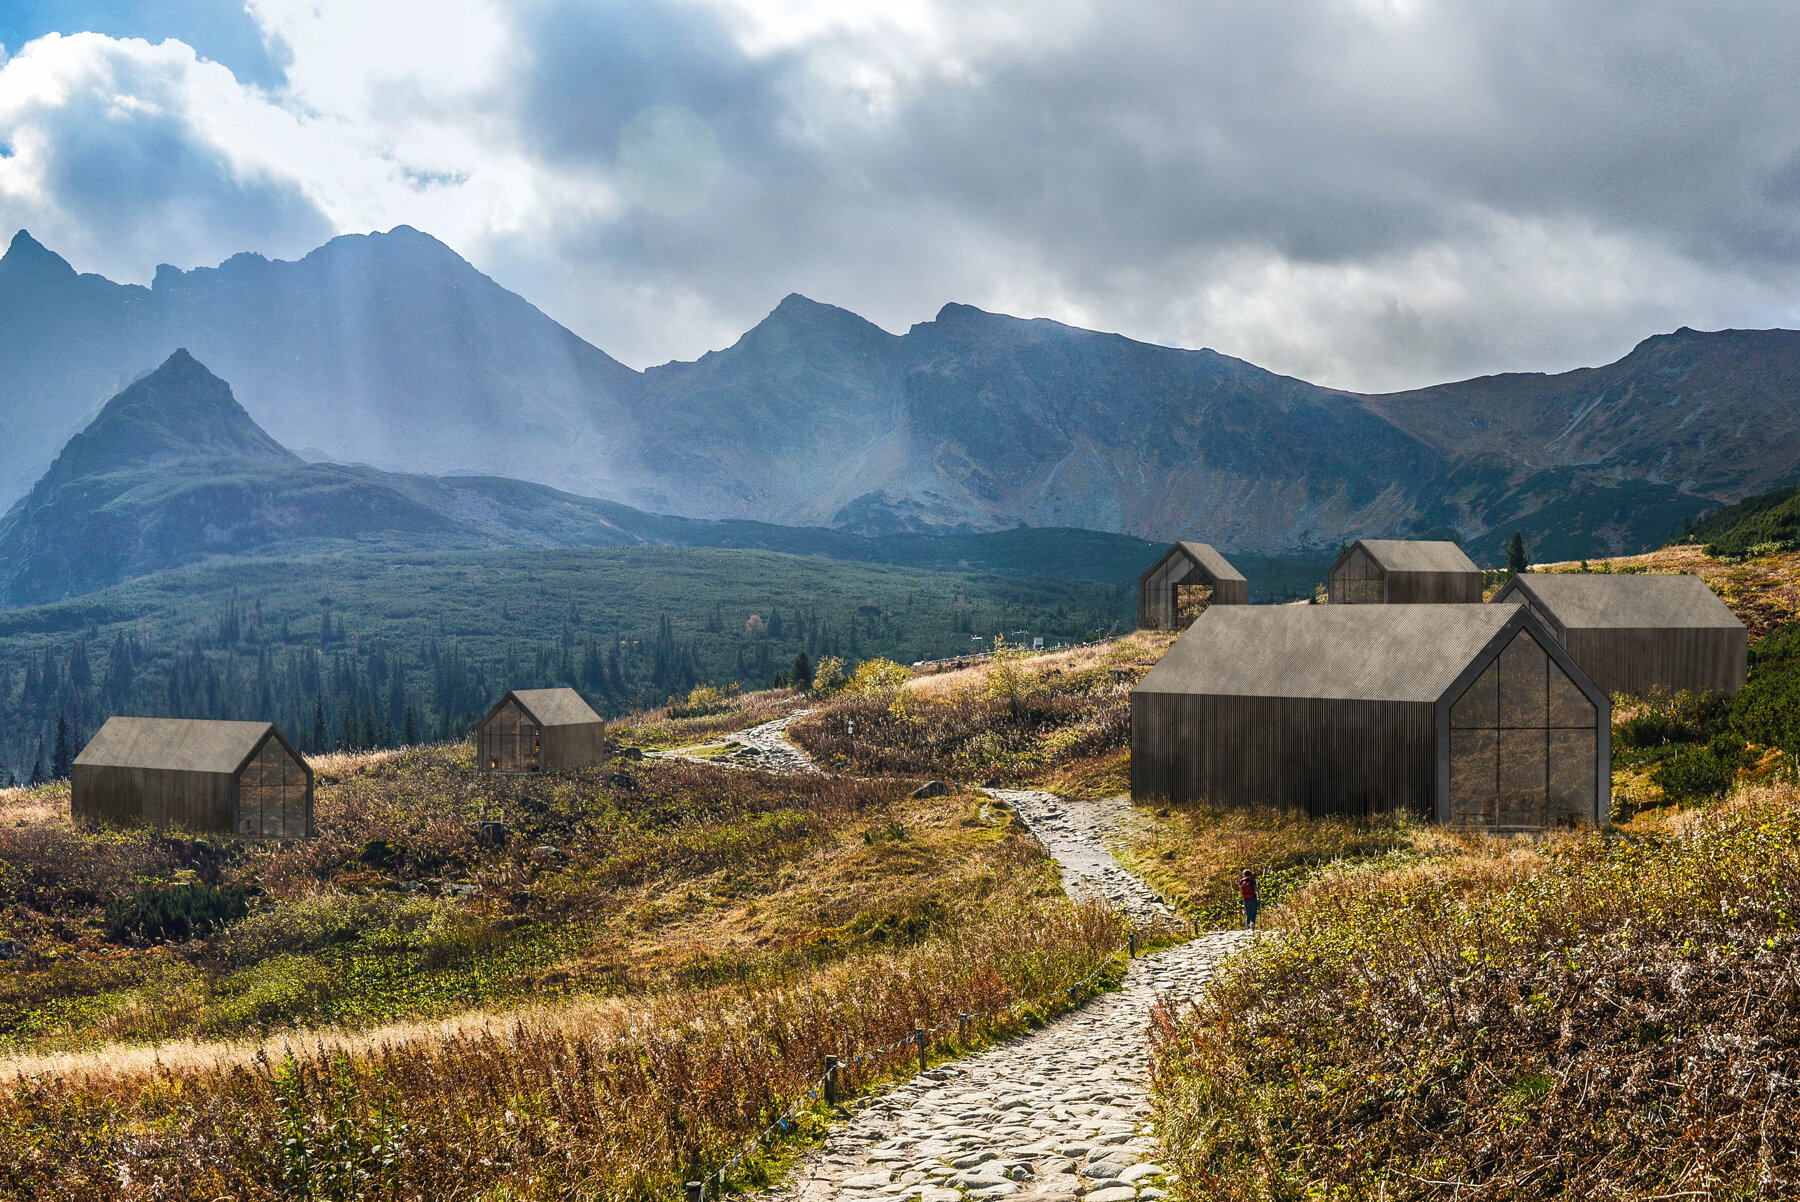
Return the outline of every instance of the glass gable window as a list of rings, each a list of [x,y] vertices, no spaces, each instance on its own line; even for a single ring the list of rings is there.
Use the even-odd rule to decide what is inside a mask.
[[[1451,707],[1450,823],[1496,830],[1533,830],[1593,819],[1597,794],[1597,708],[1529,632],[1522,630]]]
[[[478,749],[484,770],[500,772],[534,772],[538,770],[541,750],[541,731],[516,701],[508,700],[481,728]]]

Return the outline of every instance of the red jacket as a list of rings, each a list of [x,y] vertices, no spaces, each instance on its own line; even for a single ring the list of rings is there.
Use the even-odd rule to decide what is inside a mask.
[[[1249,879],[1244,879],[1240,881],[1240,898],[1247,900],[1257,897],[1256,886],[1253,880]]]

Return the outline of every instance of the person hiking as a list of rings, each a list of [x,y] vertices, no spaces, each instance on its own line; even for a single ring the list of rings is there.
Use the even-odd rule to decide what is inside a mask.
[[[1245,916],[1246,929],[1255,930],[1259,903],[1255,874],[1246,868],[1240,878],[1239,889]]]

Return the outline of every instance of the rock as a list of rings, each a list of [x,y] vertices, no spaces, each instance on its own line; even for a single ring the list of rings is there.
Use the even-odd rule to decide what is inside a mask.
[[[962,1202],[962,1195],[958,1190],[939,1188],[926,1188],[920,1196],[920,1202]]]
[[[886,1186],[892,1181],[892,1174],[887,1171],[880,1171],[866,1173],[847,1178],[841,1183],[843,1187],[853,1189],[878,1189]]]
[[[622,758],[632,761],[642,761],[645,757],[642,749],[635,746],[626,746],[619,750],[618,755]]]
[[[924,783],[914,790],[911,795],[914,798],[933,798],[943,796],[949,792],[948,788],[944,782],[937,780],[932,780]]]
[[[981,1200],[1005,1197],[1019,1192],[1019,1186],[1011,1182],[1002,1182],[997,1184],[970,1190],[965,1194],[968,1198]]]
[[[0,960],[15,960],[24,958],[28,951],[26,946],[16,941],[8,939],[0,942]]]
[[[531,854],[535,860],[553,860],[561,857],[563,853],[561,849],[553,845],[545,845],[532,847]]]
[[[605,779],[607,783],[623,788],[629,789],[636,788],[636,778],[625,772],[615,772],[608,775]]]
[[[1160,1165],[1153,1162],[1146,1162],[1133,1165],[1119,1175],[1119,1180],[1134,1183],[1145,1178],[1165,1175],[1167,1170]]]
[[[495,821],[484,821],[479,824],[479,837],[482,842],[495,846],[505,846],[511,837],[511,827],[506,823]]]
[[[1125,1167],[1107,1160],[1101,1160],[1089,1164],[1081,1170],[1080,1175],[1085,1178],[1100,1180],[1118,1178]]]
[[[949,1163],[953,1168],[964,1169],[971,1168],[988,1161],[996,1159],[996,1153],[989,1151],[982,1151],[953,1159]]]
[[[1098,1189],[1086,1195],[1086,1202],[1132,1202],[1137,1196],[1137,1191],[1129,1186],[1114,1186],[1114,1187]]]
[[[750,746],[745,746],[736,754],[740,757],[757,757],[763,754],[762,750],[756,747]]]

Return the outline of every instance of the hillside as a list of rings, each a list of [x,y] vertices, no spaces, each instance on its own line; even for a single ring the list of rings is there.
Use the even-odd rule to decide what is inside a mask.
[[[1740,559],[1776,552],[1793,550],[1800,546],[1800,484],[1752,496],[1720,510],[1697,523],[1683,540],[1703,544],[1708,555]]]
[[[636,373],[494,283],[430,236],[402,226],[385,234],[340,237],[291,264],[242,254],[213,269],[161,270],[149,289],[82,275],[22,231],[0,263],[0,320],[21,335],[0,347],[0,402],[14,433],[0,448],[0,500],[21,496],[105,398],[182,345],[231,381],[248,414],[277,441],[304,454],[435,476],[464,472],[511,477],[681,516],[838,527],[864,533],[1033,526],[1082,527],[1152,538],[1201,537],[1238,553],[1315,553],[1348,537],[1451,531],[1489,560],[1516,528],[1547,555],[1614,553],[1654,546],[1686,520],[1800,473],[1792,404],[1800,389],[1800,335],[1790,331],[1679,332],[1650,339],[1615,364],[1556,375],[1501,375],[1387,396],[1357,396],[1277,375],[1211,351],[1178,349],[955,305],[895,336],[844,310],[791,295],[729,349]]]

